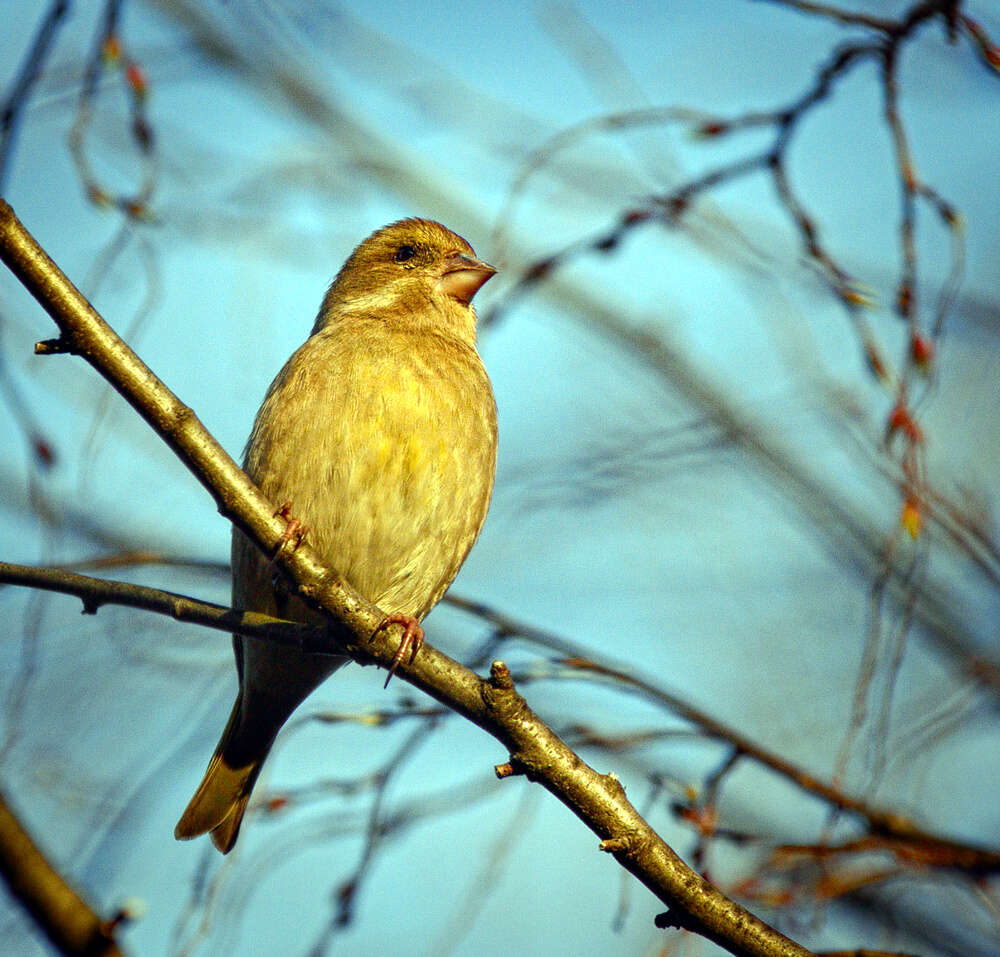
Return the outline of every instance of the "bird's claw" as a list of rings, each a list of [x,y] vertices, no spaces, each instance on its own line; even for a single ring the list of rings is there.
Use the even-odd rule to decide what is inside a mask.
[[[369,642],[388,625],[397,624],[404,626],[404,632],[399,645],[390,664],[384,688],[387,687],[394,673],[409,653],[409,665],[413,664],[420,649],[424,642],[424,630],[417,620],[411,616],[399,613],[395,613],[386,616],[372,633]]]
[[[286,522],[286,527],[276,547],[275,552],[270,562],[273,564],[285,549],[290,545],[293,552],[297,549],[307,535],[309,530],[307,526],[291,515],[291,502],[285,502],[274,512],[274,516],[283,518]]]

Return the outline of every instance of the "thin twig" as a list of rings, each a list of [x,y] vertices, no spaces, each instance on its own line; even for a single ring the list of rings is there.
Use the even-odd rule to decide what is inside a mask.
[[[69,8],[68,0],[54,0],[39,26],[35,36],[9,93],[0,110],[0,194],[4,191],[19,127],[19,121],[26,107],[32,89],[39,77],[59,29]]]

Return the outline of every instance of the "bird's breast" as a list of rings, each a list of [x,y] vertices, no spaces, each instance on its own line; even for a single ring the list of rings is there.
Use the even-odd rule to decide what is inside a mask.
[[[495,408],[488,380],[475,350],[450,340],[386,342],[360,350],[313,337],[292,357],[264,402],[248,448],[247,470],[274,502],[291,502],[293,515],[309,527],[308,541],[364,595],[387,610],[422,616],[446,588],[478,534],[488,506],[495,466],[496,432]]]

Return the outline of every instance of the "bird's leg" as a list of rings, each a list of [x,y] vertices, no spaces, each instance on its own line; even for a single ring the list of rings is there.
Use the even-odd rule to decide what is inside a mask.
[[[286,502],[274,512],[274,516],[284,518],[287,524],[269,564],[273,564],[285,548],[290,545],[293,552],[298,548],[308,533],[309,528],[291,515],[291,502]]]
[[[400,613],[393,613],[383,618],[368,640],[373,640],[376,635],[390,624],[399,624],[404,626],[404,632],[397,650],[390,665],[384,687],[387,687],[394,673],[409,651],[409,664],[413,664],[418,653],[424,642],[424,631],[416,618]]]

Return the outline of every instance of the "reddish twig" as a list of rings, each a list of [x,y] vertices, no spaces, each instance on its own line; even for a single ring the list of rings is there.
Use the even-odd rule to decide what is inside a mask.
[[[131,220],[151,219],[150,203],[156,186],[156,162],[155,139],[147,112],[148,82],[144,69],[125,50],[119,29],[122,0],[106,0],[105,10],[92,53],[85,69],[75,121],[69,135],[70,149],[87,197],[97,206],[117,208]],[[129,136],[143,162],[142,178],[138,188],[132,193],[118,192],[103,185],[92,169],[86,147],[86,136],[90,127],[102,72],[110,69],[119,73],[128,93],[130,113]]]

